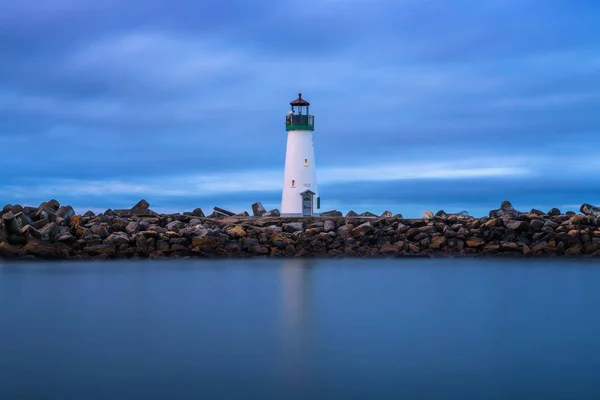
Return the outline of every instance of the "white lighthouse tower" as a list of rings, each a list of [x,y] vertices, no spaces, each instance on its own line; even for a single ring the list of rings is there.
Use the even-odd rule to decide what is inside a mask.
[[[282,216],[310,216],[319,215],[320,203],[317,186],[313,137],[314,125],[314,116],[309,114],[310,103],[302,98],[300,93],[298,98],[290,103],[292,109],[286,117],[287,142],[281,212]]]

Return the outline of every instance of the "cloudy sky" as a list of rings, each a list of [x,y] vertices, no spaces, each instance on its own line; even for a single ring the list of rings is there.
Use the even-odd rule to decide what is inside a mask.
[[[53,197],[82,211],[128,208],[143,197],[159,212],[183,212],[199,206],[209,212],[215,205],[241,212],[258,200],[268,208],[280,207],[286,137],[284,121],[291,100],[300,92],[310,101],[315,120],[316,165],[323,209],[382,212],[387,209],[418,217],[426,210],[466,211],[481,216],[507,198],[519,209],[577,209],[584,202],[600,205],[600,4],[595,0],[310,0],[296,1],[266,0],[151,0],[0,0],[0,202],[36,205]]]

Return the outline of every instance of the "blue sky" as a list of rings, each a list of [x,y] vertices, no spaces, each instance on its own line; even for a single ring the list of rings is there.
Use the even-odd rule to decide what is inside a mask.
[[[402,213],[406,216],[420,216],[426,209],[482,215],[508,198],[518,209],[578,209],[583,202],[600,204],[600,24],[600,5],[597,1],[465,0],[430,0],[180,1],[0,0],[0,169],[0,203],[38,204],[52,197],[81,211],[127,208],[144,197],[157,212],[175,212],[219,206],[237,211],[250,210],[251,203],[261,200],[267,209],[280,206],[286,136],[284,122],[291,101],[302,91],[315,117],[315,140],[319,189],[324,209]]]

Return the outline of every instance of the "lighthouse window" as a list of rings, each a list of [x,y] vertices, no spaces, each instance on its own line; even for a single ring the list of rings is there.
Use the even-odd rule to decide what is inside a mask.
[[[308,159],[304,159],[304,166],[308,166]]]
[[[296,186],[295,185],[295,180],[292,180],[292,187]]]

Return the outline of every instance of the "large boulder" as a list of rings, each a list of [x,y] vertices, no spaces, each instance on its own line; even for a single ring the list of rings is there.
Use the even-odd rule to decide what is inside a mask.
[[[257,217],[264,216],[262,215],[266,213],[266,211],[261,202],[257,202],[253,204],[252,203],[252,208],[253,216]]]
[[[56,210],[55,215],[56,217],[60,217],[67,221],[67,223],[69,222],[70,218],[74,216],[75,215],[75,211],[74,210],[71,206],[67,205],[68,206],[62,206]]]
[[[552,216],[556,216],[561,215],[561,211],[557,208],[552,208],[548,213],[547,215]]]
[[[517,218],[521,213],[519,211],[515,210],[510,201],[506,200],[501,203],[501,207],[499,209],[493,210],[490,211],[489,216],[491,218],[496,218],[500,217],[505,216],[513,218]]]
[[[580,207],[580,212],[581,212],[586,215],[592,216],[598,218],[600,218],[600,207],[599,207],[585,203]]]
[[[358,215],[361,217],[369,217],[373,218],[378,217],[377,215],[368,211],[364,212]]]
[[[200,208],[195,208],[192,212],[191,214],[192,216],[204,218],[205,216],[202,209]]]
[[[332,211],[328,211],[321,213],[321,216],[328,217],[343,217],[343,213],[339,211],[335,210],[330,210]]]

